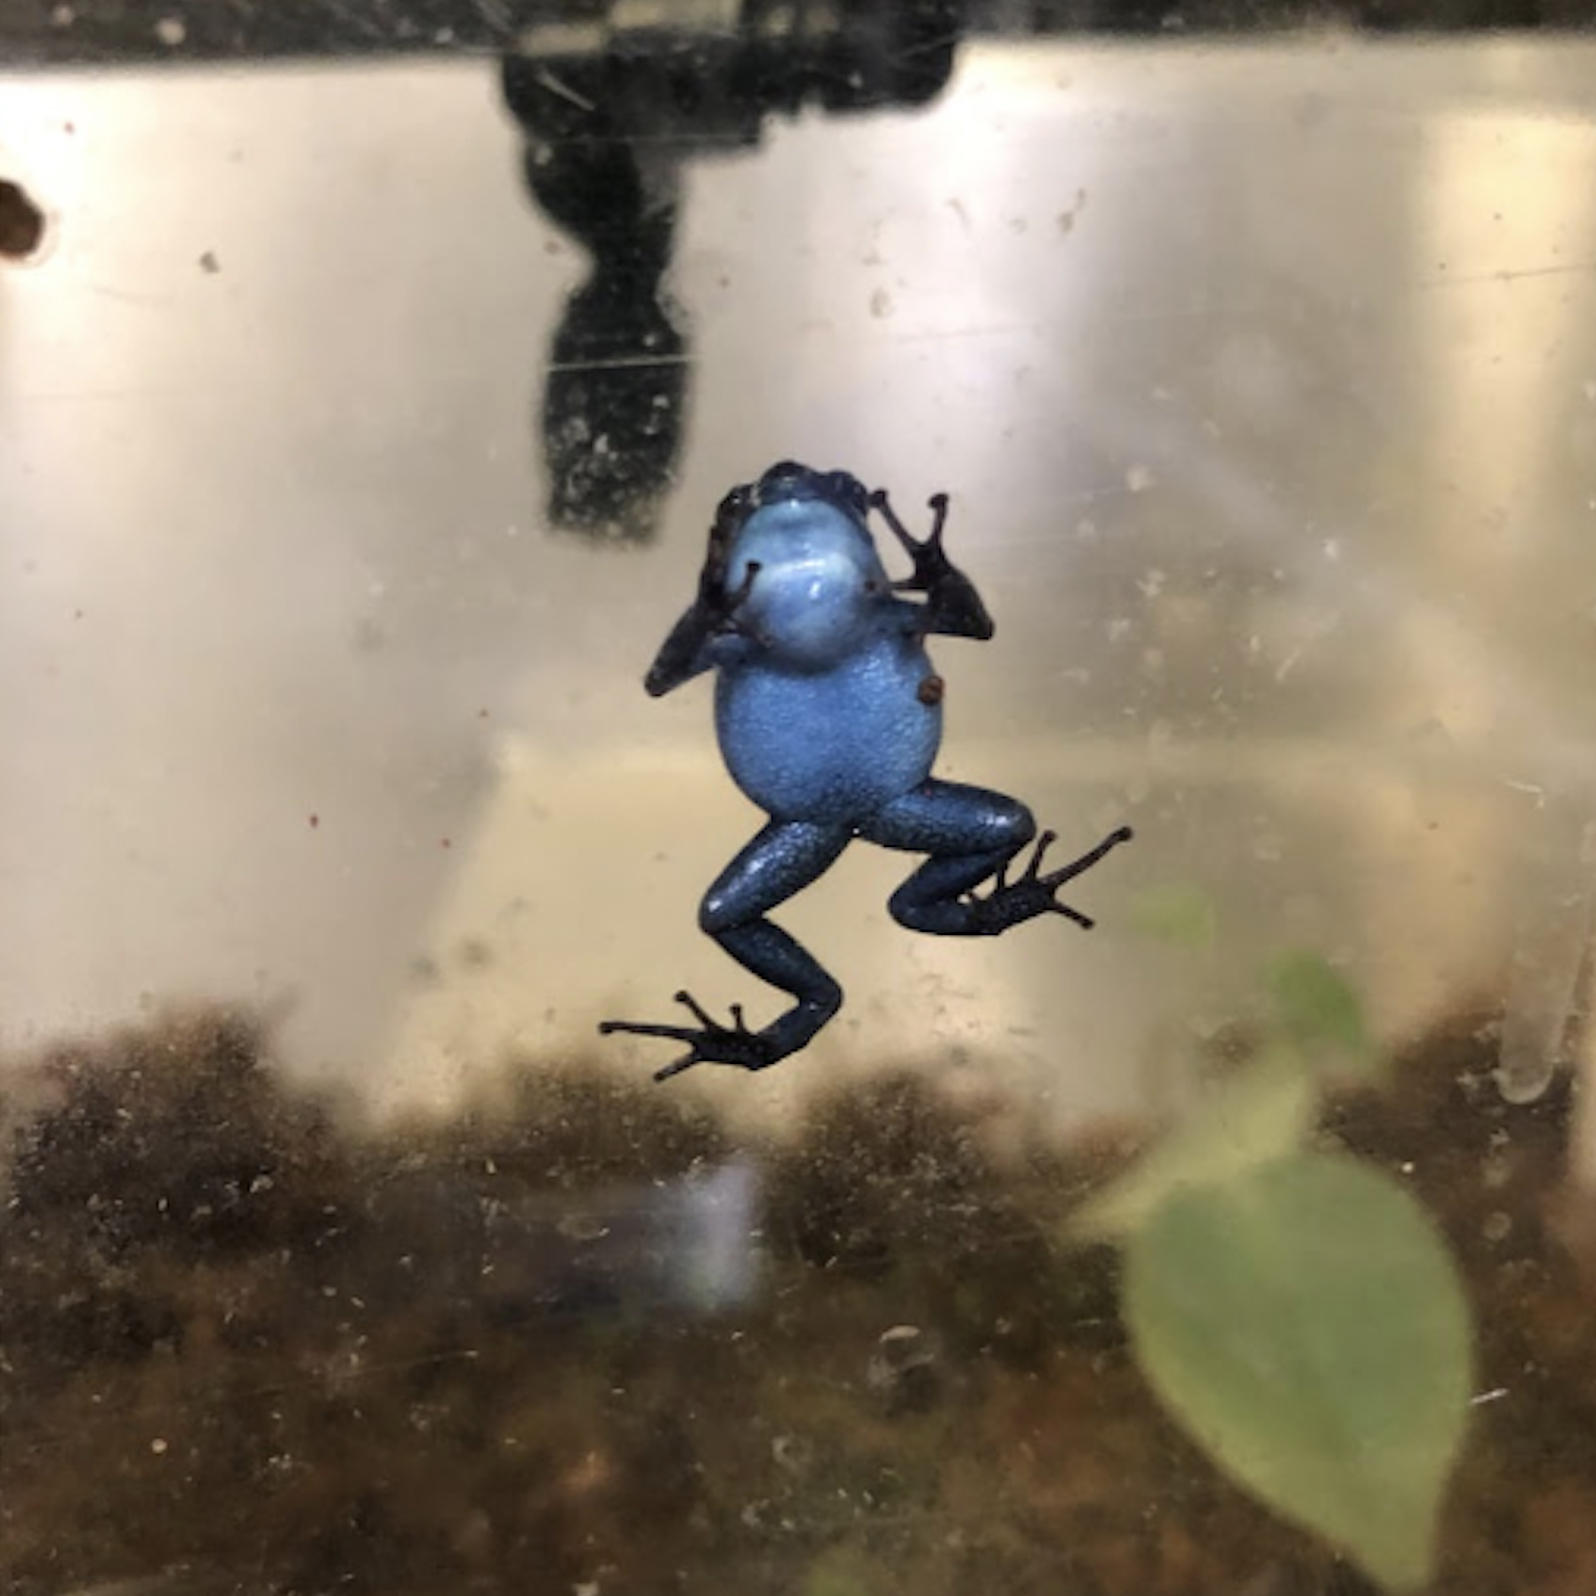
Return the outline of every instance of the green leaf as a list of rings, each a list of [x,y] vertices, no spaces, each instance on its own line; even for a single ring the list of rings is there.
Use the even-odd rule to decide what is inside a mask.
[[[1127,1172],[1092,1199],[1073,1217],[1070,1228],[1076,1236],[1099,1238],[1124,1236],[1144,1222],[1170,1195],[1183,1189],[1230,1181],[1296,1150],[1315,1120],[1316,1085],[1294,1050],[1276,1047],[1220,1082],[1190,1118],[1173,1129]]]
[[[1281,955],[1266,970],[1266,982],[1278,1021],[1292,1039],[1309,1052],[1328,1046],[1344,1053],[1366,1069],[1372,1069],[1377,1057],[1357,994],[1349,982],[1321,956],[1306,951]]]
[[[1447,1249],[1410,1193],[1385,1174],[1336,1155],[1304,1154],[1259,1167],[1239,1181],[1174,1193],[1133,1236],[1126,1252],[1125,1308],[1140,1362],[1162,1400],[1219,1464],[1276,1511],[1336,1543],[1392,1591],[1416,1591],[1433,1569],[1437,1507],[1464,1432],[1471,1384],[1471,1340],[1467,1305]]]
[[[1190,883],[1169,883],[1143,891],[1131,903],[1129,915],[1130,923],[1143,934],[1184,947],[1201,948],[1211,946],[1217,938],[1218,912],[1213,899],[1199,887]]]

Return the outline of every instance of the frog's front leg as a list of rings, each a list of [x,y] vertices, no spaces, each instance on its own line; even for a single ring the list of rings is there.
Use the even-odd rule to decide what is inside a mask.
[[[772,820],[738,855],[710,888],[700,908],[700,926],[732,957],[763,980],[795,997],[795,1005],[758,1032],[747,1029],[740,1004],[731,1006],[732,1025],[719,1024],[685,991],[676,996],[699,1023],[693,1026],[611,1020],[601,1023],[600,1031],[664,1037],[686,1043],[690,1051],[654,1074],[659,1082],[701,1063],[718,1063],[753,1070],[763,1069],[803,1048],[840,1009],[843,994],[839,985],[793,937],[766,917],[769,911],[813,882],[830,867],[852,838],[849,827],[808,822]]]
[[[897,515],[885,490],[877,490],[869,499],[870,507],[881,515],[913,563],[912,576],[893,584],[894,591],[924,593],[927,602],[919,609],[918,629],[922,635],[940,634],[986,641],[994,636],[994,625],[972,581],[948,559],[943,542],[950,500],[944,492],[933,495],[928,504],[933,513],[933,526],[925,539],[916,539]]]
[[[1032,813],[1017,800],[983,789],[930,779],[880,810],[859,834],[882,846],[931,855],[894,894],[888,904],[895,919],[910,929],[937,935],[962,936],[996,935],[1047,912],[1061,914],[1088,930],[1094,922],[1056,897],[1058,889],[1133,836],[1130,827],[1121,827],[1073,861],[1043,873],[1041,864],[1055,834],[1043,832],[1020,876],[1008,881],[1006,868],[1037,833]],[[973,890],[988,880],[993,883],[986,895],[976,896]]]

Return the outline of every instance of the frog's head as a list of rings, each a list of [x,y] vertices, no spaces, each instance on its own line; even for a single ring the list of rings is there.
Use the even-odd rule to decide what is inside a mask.
[[[789,460],[773,464],[752,488],[755,499],[762,504],[799,500],[818,500],[832,505],[855,519],[862,529],[865,525],[869,506],[868,492],[858,478],[842,470],[822,472]]]
[[[734,491],[727,504],[740,500],[743,518],[731,541],[725,577],[727,590],[734,592],[745,582],[750,563],[758,566],[740,613],[778,658],[801,669],[822,670],[846,657],[880,625],[881,601],[890,595],[890,585],[867,525],[869,495],[860,480],[843,471],[821,472],[787,460],[771,466],[755,484]]]

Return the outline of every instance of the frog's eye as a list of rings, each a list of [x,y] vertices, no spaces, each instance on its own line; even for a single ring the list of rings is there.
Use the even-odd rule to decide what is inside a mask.
[[[717,526],[739,524],[745,519],[754,502],[754,491],[750,485],[740,485],[730,490],[721,500],[716,513]]]
[[[767,503],[791,496],[798,490],[814,482],[814,473],[808,468],[794,461],[784,460],[773,465],[765,471],[757,486],[757,495],[760,500]]]
[[[826,497],[853,513],[862,522],[868,513],[868,494],[862,483],[850,473],[843,471],[832,471],[823,478]]]

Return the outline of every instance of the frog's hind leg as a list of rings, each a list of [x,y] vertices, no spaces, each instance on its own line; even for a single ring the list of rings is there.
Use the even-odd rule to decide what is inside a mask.
[[[622,1021],[604,1021],[599,1030],[663,1037],[687,1043],[689,1052],[655,1074],[660,1081],[700,1063],[721,1063],[756,1071],[802,1049],[841,1008],[842,988],[792,936],[766,917],[769,911],[816,880],[838,857],[853,836],[849,827],[774,819],[734,858],[704,896],[699,915],[700,927],[746,969],[795,998],[795,1004],[768,1026],[752,1032],[745,1025],[740,1004],[731,1006],[732,1025],[716,1023],[685,991],[676,996],[699,1023],[691,1026]]]
[[[1089,869],[1133,834],[1123,826],[1075,860],[1043,873],[1041,864],[1055,834],[1043,831],[1020,876],[1007,880],[1007,867],[1037,832],[1031,811],[1017,800],[989,790],[929,779],[879,811],[859,832],[865,839],[890,848],[930,855],[893,895],[888,906],[895,919],[910,929],[935,935],[964,936],[996,935],[1044,913],[1058,913],[1089,929],[1094,922],[1056,897],[1058,887]],[[990,879],[991,890],[980,897],[973,890]]]

